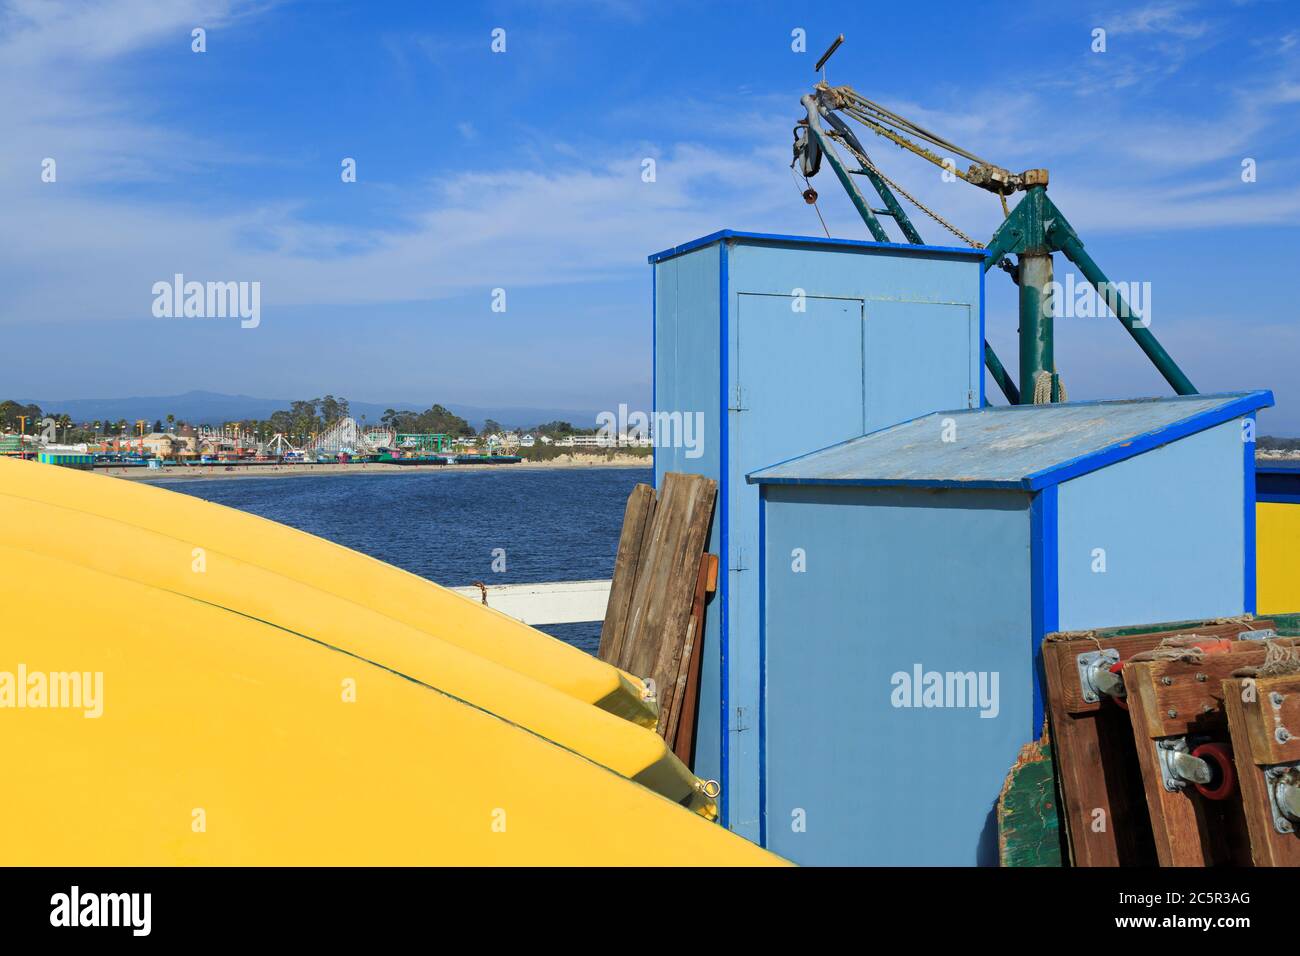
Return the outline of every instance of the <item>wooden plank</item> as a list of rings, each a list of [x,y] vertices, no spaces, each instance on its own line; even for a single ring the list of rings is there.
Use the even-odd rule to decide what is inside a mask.
[[[1058,867],[1062,865],[1060,826],[1053,770],[1052,749],[1047,739],[1024,745],[1005,782],[997,804],[1000,865],[1005,866],[1032,867]]]
[[[1147,710],[1150,723],[1146,729],[1151,738],[1181,736],[1225,729],[1226,721],[1222,708],[1222,685],[1237,669],[1263,664],[1265,652],[1262,642],[1234,642],[1229,652],[1207,654],[1198,662],[1172,661],[1155,662],[1147,671],[1152,685],[1148,690],[1154,704]],[[1300,696],[1294,703],[1295,720],[1294,725],[1300,733]],[[1289,644],[1300,639],[1284,638],[1276,642]],[[1300,759],[1300,748],[1291,748],[1296,756],[1290,759]]]
[[[1044,666],[1048,690],[1048,705],[1057,776],[1061,791],[1062,814],[1074,866],[1152,865],[1156,859],[1128,714],[1110,700],[1084,713],[1070,713],[1064,683],[1066,671],[1057,658],[1064,657],[1069,663],[1068,678],[1079,684],[1075,656],[1083,649],[1074,642],[1044,643]],[[1122,645],[1127,638],[1113,638]]]
[[[694,476],[688,514],[681,538],[680,550],[674,554],[675,562],[665,602],[669,605],[656,670],[670,687],[667,703],[661,703],[661,714],[666,714],[666,720],[661,721],[661,732],[667,741],[674,741],[681,710],[680,699],[685,686],[689,661],[688,640],[693,643],[693,606],[700,587],[700,561],[708,540],[716,494],[716,484],[710,479]]]
[[[1296,689],[1296,675],[1250,678],[1255,699],[1243,710],[1243,714],[1251,758],[1258,765],[1272,765],[1300,761],[1300,690]]]
[[[680,716],[680,709],[674,709],[679,690],[679,675],[685,683],[682,659],[689,624],[700,557],[707,541],[716,494],[716,483],[702,476],[666,473],[650,528],[647,546],[640,560],[630,606],[627,633],[619,665],[628,672],[653,680],[660,713],[659,731],[665,738]]]
[[[691,618],[687,640],[682,652],[683,664],[675,724],[666,738],[677,756],[688,766],[692,764],[695,722],[698,705],[698,690],[704,638],[705,609],[708,595],[716,588],[717,556],[706,553],[701,556],[691,611]]]
[[[1064,699],[1063,705],[1066,712],[1076,714],[1097,712],[1102,703],[1084,700],[1078,678],[1077,655],[1086,651],[1114,648],[1121,651],[1121,657],[1126,660],[1139,653],[1153,649],[1167,638],[1194,633],[1208,639],[1221,638],[1238,639],[1242,633],[1273,628],[1273,620],[1265,618],[1244,623],[1191,623],[1177,628],[1138,633],[1129,633],[1063,640],[1057,635],[1049,635],[1044,647],[1046,664],[1046,648],[1053,648],[1052,658],[1058,670]]]
[[[598,656],[604,662],[615,663],[620,659],[627,631],[628,617],[639,565],[645,544],[646,532],[652,520],[656,502],[653,486],[638,483],[630,493],[626,507],[618,547],[609,599],[602,627]]]
[[[1215,864],[1215,838],[1211,824],[1211,814],[1194,792],[1165,790],[1155,744],[1147,731],[1155,719],[1153,709],[1157,705],[1151,687],[1151,663],[1126,663],[1123,672],[1138,759],[1142,772],[1147,805],[1160,866],[1200,867]]]
[[[1265,725],[1272,717],[1259,712],[1272,709],[1272,703],[1260,687],[1267,679],[1271,688],[1286,695],[1300,697],[1300,676],[1292,675],[1284,678],[1258,679],[1235,678],[1223,681],[1222,696],[1232,741],[1242,805],[1249,836],[1252,862],[1257,866],[1300,866],[1300,833],[1280,834],[1274,826],[1265,776],[1266,763],[1260,761],[1252,749],[1253,739],[1259,727]],[[1271,752],[1265,749],[1264,757],[1271,757]]]
[[[1182,865],[1198,865],[1198,857],[1206,865],[1251,865],[1247,822],[1240,790],[1233,790],[1223,800],[1209,800],[1190,786],[1175,794],[1165,790],[1159,776],[1159,765],[1154,753],[1158,740],[1188,736],[1190,745],[1207,740],[1230,744],[1223,698],[1223,682],[1234,670],[1262,663],[1266,651],[1257,641],[1231,643],[1229,652],[1208,654],[1198,661],[1154,661],[1129,665],[1124,672],[1137,748],[1150,752],[1156,777],[1146,779],[1148,800],[1160,796],[1161,811],[1151,808],[1153,828],[1170,825],[1183,828],[1169,836],[1169,842],[1177,841]],[[1198,820],[1195,831],[1184,826],[1190,810]],[[1166,812],[1176,806],[1172,825]],[[1162,836],[1156,833],[1158,846]]]
[[[671,539],[674,528],[680,527],[686,511],[689,481],[682,475],[670,473],[665,475],[639,567],[629,615],[627,632],[619,666],[638,677],[651,677],[658,655],[658,636],[661,632],[662,603],[654,599],[666,590],[671,568]],[[656,695],[661,691],[656,680]]]

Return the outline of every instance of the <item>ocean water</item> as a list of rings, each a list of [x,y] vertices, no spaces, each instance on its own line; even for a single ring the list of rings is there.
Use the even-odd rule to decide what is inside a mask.
[[[650,468],[571,468],[456,471],[452,465],[447,470],[391,475],[360,474],[267,478],[165,479],[150,483],[265,517],[328,539],[447,586],[464,586],[480,580],[491,584],[611,578],[626,500],[635,484],[653,480]],[[599,644],[600,622],[548,626],[541,629],[592,654]],[[504,550],[505,571],[493,570],[496,549]]]

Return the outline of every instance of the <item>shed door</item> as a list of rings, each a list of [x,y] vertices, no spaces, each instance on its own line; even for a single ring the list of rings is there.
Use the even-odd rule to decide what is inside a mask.
[[[979,340],[978,320],[968,305],[890,301],[867,301],[866,306],[866,431],[872,431],[935,411],[978,407],[979,403],[978,379],[974,377],[982,368],[982,344]]]
[[[747,472],[863,434],[865,419],[863,301],[856,299],[806,298],[803,311],[795,311],[792,297],[749,294],[739,295],[736,390],[732,402],[741,470]]]
[[[856,299],[806,298],[804,311],[794,311],[790,297],[741,293],[738,304],[736,353],[737,371],[729,412],[736,460],[741,475],[863,434],[865,419],[863,301]],[[740,480],[731,487],[733,515],[743,516],[731,525],[730,570],[753,578],[757,572],[757,487]],[[742,598],[731,603],[733,634],[757,634],[757,585],[750,600],[744,597],[748,583],[733,580]]]

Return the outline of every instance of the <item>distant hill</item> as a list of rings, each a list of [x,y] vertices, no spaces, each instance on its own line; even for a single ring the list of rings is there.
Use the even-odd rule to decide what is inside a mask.
[[[42,399],[17,399],[23,403],[34,402],[44,411],[65,413],[76,421],[111,420],[164,420],[168,414],[195,425],[268,418],[273,412],[291,407],[290,399],[272,399],[195,390],[178,395],[95,399],[46,400]],[[350,408],[354,417],[359,418],[364,415],[369,422],[377,422],[388,408],[400,411],[421,411],[439,402],[478,429],[489,418],[507,427],[524,427],[557,420],[568,421],[580,427],[593,427],[597,410],[512,406],[473,406],[443,401],[435,396],[426,405],[398,402],[386,404],[350,401]]]

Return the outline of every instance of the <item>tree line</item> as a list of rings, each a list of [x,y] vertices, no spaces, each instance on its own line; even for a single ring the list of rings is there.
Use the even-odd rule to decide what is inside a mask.
[[[322,397],[293,401],[288,408],[275,411],[267,419],[247,419],[212,427],[214,431],[236,431],[253,435],[258,441],[269,441],[277,432],[299,442],[326,430],[351,414],[349,399],[328,394]],[[76,423],[67,414],[47,412],[36,404],[7,400],[0,403],[0,431],[40,434],[43,419],[54,418],[59,440],[72,442],[91,441],[104,436],[136,436],[136,422],[125,418]],[[399,411],[388,408],[377,423],[360,421],[364,425],[378,425],[396,432],[421,434],[436,433],[469,438],[479,433],[468,421],[440,404],[434,404],[424,411]],[[596,428],[579,428],[569,422],[557,420],[536,425],[521,431],[558,438],[596,433]],[[169,413],[151,424],[153,432],[174,432],[186,427],[186,422]],[[489,418],[481,431],[486,436],[512,430]]]

